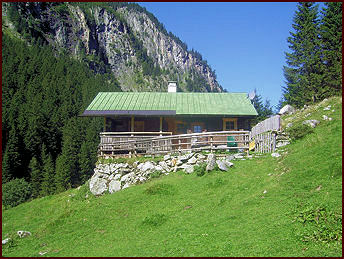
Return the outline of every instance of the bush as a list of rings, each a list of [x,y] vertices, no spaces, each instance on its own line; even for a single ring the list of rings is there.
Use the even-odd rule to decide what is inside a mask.
[[[203,176],[205,174],[206,170],[206,163],[203,163],[194,167],[194,172],[195,172],[197,176]]]
[[[18,205],[26,201],[27,200],[31,197],[31,187],[29,183],[27,182],[22,178],[19,178],[12,180],[2,186],[3,187],[2,192],[2,202],[5,208],[13,207]]]
[[[287,132],[292,140],[296,140],[301,139],[305,136],[311,133],[313,133],[313,129],[310,126],[302,124],[293,127],[287,130]]]

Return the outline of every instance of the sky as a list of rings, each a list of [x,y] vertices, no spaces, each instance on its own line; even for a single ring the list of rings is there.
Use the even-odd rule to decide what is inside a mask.
[[[219,84],[229,92],[243,92],[250,93],[255,89],[265,102],[267,98],[273,106],[277,105],[282,95],[282,88],[285,84],[285,79],[283,75],[283,68],[285,64],[285,52],[289,52],[287,40],[292,30],[293,17],[297,8],[297,2],[166,2],[136,2],[150,12],[165,26],[166,30],[171,32],[187,44],[189,50],[193,49],[198,51],[216,73]]]

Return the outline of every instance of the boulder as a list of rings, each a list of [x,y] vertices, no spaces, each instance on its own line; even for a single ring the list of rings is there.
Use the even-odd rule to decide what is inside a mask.
[[[29,236],[32,234],[28,231],[17,231],[18,236],[21,238],[28,236]]]
[[[185,167],[185,172],[189,174],[194,172],[194,166],[192,165],[187,165],[186,169]]]
[[[120,180],[122,182],[129,182],[131,178],[132,178],[136,175],[135,174],[134,172],[127,174],[123,176],[122,177]]]
[[[97,177],[97,175],[93,175],[89,183],[89,186],[91,193],[97,196],[98,195],[100,195],[104,193],[108,190],[107,184],[107,180],[106,179]]]
[[[141,165],[143,166],[139,168],[139,167],[141,164],[138,166],[138,169],[140,169],[140,171],[145,172],[149,170],[151,170],[155,169],[155,167],[153,163],[149,161],[146,162]]]
[[[172,157],[168,154],[163,157],[164,161],[170,160],[171,158]]]
[[[155,165],[155,170],[160,172],[163,171],[163,167],[159,165],[157,165],[156,167]]]
[[[214,154],[212,154],[212,153],[208,155],[206,163],[207,163],[206,170],[206,171],[210,171],[214,169],[215,167],[216,162],[216,158]]]
[[[7,243],[12,239],[8,238],[5,238],[7,239],[2,240],[2,245],[6,244]]]
[[[192,153],[188,153],[190,154],[186,154],[181,156],[180,155],[178,159],[182,162],[183,162],[183,163],[187,161],[192,157],[193,157],[194,154]]]
[[[295,108],[288,104],[289,105],[286,105],[280,109],[279,114],[281,115],[288,114],[292,114],[296,111]]]
[[[317,120],[306,120],[305,122],[304,120],[302,124],[307,125],[313,128],[317,127],[315,126],[317,125],[321,122]]]
[[[331,109],[331,105],[328,106],[323,109],[324,111],[329,110]]]
[[[224,171],[228,171],[229,169],[226,164],[227,163],[223,163],[225,162],[221,160],[216,160],[216,163],[220,170]]]
[[[121,183],[120,181],[112,180],[111,182],[110,180],[109,187],[109,192],[112,193],[116,192],[120,190],[121,190]]]
[[[113,180],[117,180],[121,178],[121,174],[115,174]]]
[[[127,188],[131,185],[129,183],[125,183],[123,187],[121,188],[123,189]]]
[[[233,163],[226,160],[224,160],[223,163],[228,167],[232,167],[234,164]]]
[[[160,161],[159,164],[165,171],[169,172],[172,170],[170,168],[165,161]]]
[[[196,164],[197,160],[198,159],[194,156],[190,158],[187,163],[192,165]]]
[[[197,157],[199,160],[205,160],[206,158],[207,157],[202,154],[198,154]]]
[[[271,156],[274,157],[279,157],[282,156],[278,153],[272,153]]]
[[[225,160],[230,161],[235,159],[236,158],[232,155],[229,155],[225,157]]]

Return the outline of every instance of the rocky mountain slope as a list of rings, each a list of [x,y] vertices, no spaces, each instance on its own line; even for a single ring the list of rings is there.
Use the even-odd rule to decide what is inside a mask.
[[[58,52],[65,52],[80,60],[87,62],[90,68],[98,73],[113,72],[124,91],[167,91],[167,81],[172,80],[178,81],[179,91],[220,92],[224,91],[217,81],[215,73],[197,51],[189,51],[185,43],[171,33],[167,32],[161,23],[151,14],[137,4],[117,3],[2,3],[3,25],[19,33],[23,39],[40,44],[48,44]]]

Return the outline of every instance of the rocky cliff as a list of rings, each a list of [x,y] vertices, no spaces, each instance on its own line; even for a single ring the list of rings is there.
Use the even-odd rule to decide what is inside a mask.
[[[80,60],[87,62],[90,68],[99,73],[110,72],[114,73],[124,91],[167,91],[167,81],[172,80],[178,81],[179,91],[222,92],[222,87],[217,83],[215,73],[198,52],[188,50],[185,44],[171,33],[167,33],[162,24],[151,14],[137,4],[115,3],[2,3],[3,25],[20,33],[23,38],[32,42],[32,40],[41,44],[48,44],[58,52],[64,52],[71,55]]]

